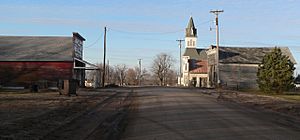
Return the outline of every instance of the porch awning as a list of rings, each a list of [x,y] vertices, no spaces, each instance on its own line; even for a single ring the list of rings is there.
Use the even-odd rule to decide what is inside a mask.
[[[75,64],[75,60],[74,63],[74,69],[78,69],[91,70],[103,70],[101,69],[96,65],[91,63],[84,60],[79,59],[75,58],[73,59],[80,62],[81,62],[87,65],[89,65],[89,67],[76,67]]]

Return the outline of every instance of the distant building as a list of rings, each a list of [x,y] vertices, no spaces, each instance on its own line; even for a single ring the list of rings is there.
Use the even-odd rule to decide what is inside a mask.
[[[181,80],[181,85],[186,86],[207,87],[208,85],[208,81],[207,64],[207,60],[206,49],[201,49],[197,48],[197,30],[194,24],[192,16],[189,21],[188,25],[186,29],[185,40],[185,51],[183,55],[182,56],[182,76],[180,82]]]
[[[231,47],[219,46],[219,81],[222,86],[226,88],[257,88],[258,86],[256,81],[257,79],[257,75],[258,65],[262,62],[263,56],[267,53],[271,52],[274,47]],[[185,51],[182,57],[182,74],[181,81],[181,85],[185,86],[206,87],[215,87],[218,83],[216,67],[216,53],[217,51],[216,46],[210,46],[209,48],[203,49],[197,48],[196,42],[197,40],[197,30],[194,25],[192,16],[189,21],[188,26],[186,29],[185,47]],[[290,51],[288,47],[280,47],[284,55],[288,56],[292,62],[296,64],[296,62]]]
[[[73,33],[73,36],[67,37],[43,36],[0,36],[0,85],[5,86],[21,86],[26,87],[30,86],[34,83],[38,83],[40,87],[58,86],[57,85],[58,80],[72,80],[77,82],[79,86],[84,86],[85,78],[85,73],[84,68],[88,63],[83,60],[83,42],[85,40],[81,35],[77,33]]]
[[[221,84],[226,87],[231,88],[258,88],[257,81],[257,72],[259,64],[261,64],[263,58],[266,54],[271,52],[275,47],[222,47],[222,45],[219,49],[219,75]],[[215,70],[215,60],[216,46],[212,46],[207,50],[208,58],[208,73],[210,77],[210,85],[215,86],[217,82],[217,77],[215,76],[217,72]],[[279,47],[284,55],[288,56],[293,63],[296,64],[296,62],[288,47]]]

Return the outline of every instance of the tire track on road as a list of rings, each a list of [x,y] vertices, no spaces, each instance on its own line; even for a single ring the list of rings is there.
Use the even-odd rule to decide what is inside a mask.
[[[50,133],[43,138],[44,139],[52,140],[63,139],[70,139],[77,140],[88,139],[93,136],[98,138],[102,136],[108,126],[107,122],[115,121],[119,119],[120,114],[122,114],[121,109],[124,105],[124,104],[131,94],[130,92],[124,91],[117,91],[117,92],[111,95],[98,104],[75,119],[74,119],[70,122],[60,127],[56,130],[51,133]],[[99,133],[94,133],[97,132]]]

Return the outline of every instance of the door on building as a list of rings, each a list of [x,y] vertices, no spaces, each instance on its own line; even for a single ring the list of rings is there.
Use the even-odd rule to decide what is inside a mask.
[[[196,77],[193,77],[191,83],[193,87],[196,87],[197,83],[197,81]]]
[[[203,87],[202,82],[203,79],[201,78],[199,78],[199,87]]]

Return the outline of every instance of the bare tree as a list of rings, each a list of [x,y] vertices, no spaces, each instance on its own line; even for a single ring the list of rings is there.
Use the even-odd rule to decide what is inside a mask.
[[[116,84],[118,81],[118,77],[116,73],[115,67],[113,66],[109,66],[107,74],[107,82],[110,84]]]
[[[98,63],[97,62],[96,66],[101,69],[97,70],[90,70],[86,71],[86,80],[89,82],[93,83],[95,87],[100,87],[101,85],[101,78],[102,80],[101,75],[101,71],[103,71],[102,68],[103,67],[101,62],[100,64]]]
[[[134,85],[138,85],[138,81],[139,71],[140,73],[139,67],[129,68],[124,64],[118,64],[120,65],[110,66],[105,69],[110,72],[107,72],[107,76],[105,82],[106,80],[106,85],[109,84],[114,84],[121,85],[121,86],[125,84]],[[153,85],[155,80],[151,74],[144,68],[141,72],[141,81],[142,85]],[[95,83],[97,75],[96,71],[92,70],[94,71],[87,71],[86,73],[86,77],[89,82]],[[101,68],[102,68],[102,64],[96,64]],[[101,80],[101,77],[97,79]]]
[[[141,72],[141,85],[148,85],[150,84],[147,84],[147,80],[148,82],[151,78],[151,75],[150,74],[145,67]]]
[[[129,85],[137,85],[138,83],[138,78],[139,74],[138,76],[139,69],[135,69],[137,68],[136,66],[133,70],[133,68],[129,68],[126,73],[127,73],[126,80]]]
[[[170,71],[172,66],[173,66],[174,60],[171,55],[169,55],[165,53],[161,53],[157,55],[156,56],[153,61],[152,67],[152,71],[154,74],[159,80],[159,84],[162,86],[166,86],[167,82],[167,75],[169,71]]]
[[[127,69],[128,69],[126,65],[124,64],[118,64],[120,65],[116,65],[115,68],[115,75],[118,77],[119,85],[123,86],[125,84],[126,74]]]
[[[167,85],[169,85],[173,86],[177,84],[177,75],[176,71],[175,71],[171,69],[172,70],[169,70],[166,77],[166,81]]]
[[[126,81],[129,85],[138,85],[139,83],[139,77],[140,75],[141,85],[145,85],[150,84],[152,83],[149,83],[150,75],[149,75],[147,70],[144,68],[141,72],[141,74],[139,74],[140,72],[140,68],[138,67],[133,67],[135,68],[130,68],[127,70]]]

